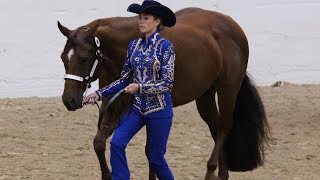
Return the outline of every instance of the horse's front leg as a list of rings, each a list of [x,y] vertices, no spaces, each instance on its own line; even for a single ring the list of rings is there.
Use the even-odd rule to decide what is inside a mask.
[[[104,128],[99,128],[93,142],[95,151],[99,161],[101,170],[102,180],[111,180],[111,174],[109,169],[107,165],[105,154],[106,148],[106,141],[109,136],[113,133],[114,129],[111,130],[111,129],[108,130]]]
[[[145,129],[147,129],[146,133],[147,135],[147,139],[145,149],[145,153],[147,157],[148,161],[149,161],[149,139],[150,139],[149,137],[148,128]],[[156,180],[156,174],[154,170],[152,169],[150,165],[149,166],[149,180]]]

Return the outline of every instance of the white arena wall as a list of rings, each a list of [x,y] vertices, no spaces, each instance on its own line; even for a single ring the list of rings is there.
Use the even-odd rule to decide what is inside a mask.
[[[88,23],[93,20],[99,18],[118,16],[134,16],[126,11],[128,5],[134,2],[141,4],[142,0],[133,1],[125,0],[67,0],[23,0],[0,0],[0,7],[0,98],[11,98],[36,96],[43,97],[58,96],[62,94],[64,82],[63,78],[64,72],[63,64],[60,59],[60,54],[63,49],[66,40],[57,27],[58,20],[64,25],[72,29]],[[320,48],[320,0],[244,0],[240,1],[224,0],[158,0],[175,11],[187,7],[198,7],[221,12],[230,16],[238,22],[244,30],[248,38],[250,47],[250,55],[248,71],[254,78],[255,82],[259,85],[269,85],[277,81],[288,81],[293,83],[304,84],[308,83],[315,84],[320,84],[320,64],[319,60]],[[96,82],[93,89],[97,88]]]

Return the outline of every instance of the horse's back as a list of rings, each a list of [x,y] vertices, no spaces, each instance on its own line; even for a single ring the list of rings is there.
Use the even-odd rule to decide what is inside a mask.
[[[213,35],[216,40],[224,38],[228,38],[231,39],[241,48],[242,52],[248,54],[248,42],[245,34],[242,29],[231,17],[218,12],[206,10],[199,8],[186,8],[176,12],[177,22],[183,24],[198,28],[204,31]]]

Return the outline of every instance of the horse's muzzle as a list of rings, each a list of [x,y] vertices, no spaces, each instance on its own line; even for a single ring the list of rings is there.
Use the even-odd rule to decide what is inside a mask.
[[[63,103],[68,110],[69,111],[74,111],[83,107],[82,100],[78,100],[74,98],[70,97],[71,98],[66,98],[62,97],[62,99]]]

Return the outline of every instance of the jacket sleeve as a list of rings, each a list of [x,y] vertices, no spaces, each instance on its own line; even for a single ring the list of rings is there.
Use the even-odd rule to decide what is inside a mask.
[[[175,55],[174,48],[172,43],[168,41],[165,41],[162,45],[162,57],[160,61],[161,62],[160,69],[159,74],[160,72],[160,78],[161,80],[155,84],[139,84],[140,95],[141,94],[155,94],[167,92],[172,90],[174,79],[174,69]]]
[[[130,59],[131,55],[132,54],[137,42],[136,40],[134,41],[133,41],[129,44],[127,54],[126,60],[122,71],[120,75],[120,78],[107,86],[103,88],[96,91],[99,95],[101,97],[105,97],[110,95],[115,94],[120,90],[128,86],[131,81],[132,72],[133,70]]]

